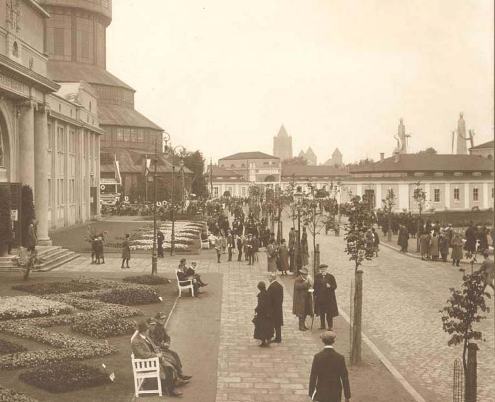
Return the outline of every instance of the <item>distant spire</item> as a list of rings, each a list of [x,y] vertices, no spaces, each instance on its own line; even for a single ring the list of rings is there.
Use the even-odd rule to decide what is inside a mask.
[[[278,137],[288,137],[288,134],[283,124],[282,124],[280,128],[278,133]]]

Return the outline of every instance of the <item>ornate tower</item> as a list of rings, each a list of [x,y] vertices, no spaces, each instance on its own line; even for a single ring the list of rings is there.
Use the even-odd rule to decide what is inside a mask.
[[[293,157],[292,144],[292,137],[288,135],[284,126],[282,125],[277,136],[273,137],[273,155],[280,158],[282,160],[290,159]]]

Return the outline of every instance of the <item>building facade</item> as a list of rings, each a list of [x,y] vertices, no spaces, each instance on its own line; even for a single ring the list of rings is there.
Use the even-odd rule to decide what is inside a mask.
[[[493,140],[478,145],[470,148],[469,151],[470,155],[474,155],[484,157],[489,159],[492,160],[494,159],[495,151],[494,141]]]
[[[325,162],[324,165],[338,167],[342,167],[343,165],[343,156],[339,149],[337,147],[332,154],[332,157]]]
[[[388,191],[393,190],[395,201],[394,208],[396,212],[405,210],[418,213],[418,205],[414,198],[414,190],[419,187],[426,192],[426,200],[425,211],[488,209],[494,207],[494,170],[493,161],[478,156],[462,155],[443,155],[405,154],[383,159],[373,164],[352,168],[349,177],[344,183],[346,193],[367,197],[377,209],[382,207],[382,200],[386,198]]]
[[[120,174],[122,178],[122,192],[126,194],[130,193],[136,170],[144,172],[144,165],[131,166],[120,159],[125,158],[127,162],[135,159],[126,153],[131,150],[142,151],[150,154],[155,152],[155,143],[160,153],[162,148],[162,139],[163,129],[136,110],[134,103],[135,90],[106,70],[106,31],[112,19],[112,0],[40,0],[40,4],[51,14],[46,24],[46,48],[48,56],[48,74],[51,79],[57,82],[69,83],[83,81],[88,82],[95,90],[98,102],[98,117],[103,133],[101,137],[101,152],[114,153],[120,164]]]
[[[14,185],[27,185],[33,189],[39,245],[50,244],[49,229],[87,220],[99,215],[99,205],[97,193],[92,199],[91,193],[99,186],[98,156],[101,131],[96,113],[97,103],[91,88],[80,83],[68,87],[56,83],[48,77],[45,34],[49,14],[35,0],[8,0],[0,5],[0,183]]]
[[[288,135],[286,130],[284,126],[282,125],[277,136],[273,137],[273,155],[283,161],[284,160],[291,159],[293,156],[292,141],[292,137]]]
[[[260,152],[242,152],[219,159],[218,166],[226,170],[234,172],[242,176],[244,180],[252,183],[259,182],[279,182],[281,173],[281,163],[280,158]]]

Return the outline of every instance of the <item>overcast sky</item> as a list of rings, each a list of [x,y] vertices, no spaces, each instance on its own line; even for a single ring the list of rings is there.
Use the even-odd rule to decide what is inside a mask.
[[[342,151],[345,163],[367,157],[378,159],[380,151],[390,155],[394,147],[399,118],[404,117],[407,133],[411,133],[410,148],[412,152],[432,146],[442,153],[451,152],[451,133],[456,127],[459,112],[464,112],[467,128],[476,130],[475,145],[492,139],[494,130],[493,65],[493,0],[212,0],[113,0],[113,20],[108,30],[108,69],[136,89],[136,108],[170,133],[174,142],[192,150],[199,149],[212,160],[237,152],[258,150],[272,154],[272,139],[282,123],[293,138],[294,153],[311,146],[317,154],[319,163],[328,159],[336,146]]]

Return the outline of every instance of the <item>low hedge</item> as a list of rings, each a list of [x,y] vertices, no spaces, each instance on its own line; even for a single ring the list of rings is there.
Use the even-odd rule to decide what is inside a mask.
[[[99,369],[79,363],[71,362],[60,362],[46,365],[36,369],[24,372],[19,375],[19,379],[26,383],[53,393],[62,393],[92,387],[103,385],[112,382],[106,373]]]
[[[105,315],[100,315],[89,319],[86,317],[79,317],[75,319],[71,327],[73,331],[96,338],[105,338],[131,334],[135,331],[136,327],[133,321],[121,318],[110,317]]]
[[[75,280],[72,281],[60,282],[36,283],[34,284],[24,284],[13,286],[12,289],[27,292],[34,294],[40,295],[51,294],[61,294],[84,291],[89,291],[96,290],[102,287],[94,283],[87,283]]]
[[[0,386],[0,401],[3,402],[38,402],[38,400],[32,398],[22,393],[19,393],[13,390],[6,388]]]
[[[140,284],[145,285],[156,285],[167,284],[171,281],[166,278],[155,275],[140,275],[138,276],[131,276],[123,278],[124,282]]]
[[[0,355],[10,354],[15,353],[27,351],[27,350],[28,349],[21,345],[1,339],[0,340]],[[0,401],[2,401],[1,397]]]

